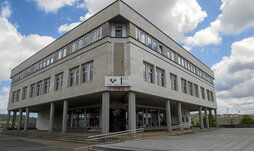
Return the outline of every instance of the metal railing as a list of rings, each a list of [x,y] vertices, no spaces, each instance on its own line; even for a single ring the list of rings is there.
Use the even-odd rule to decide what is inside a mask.
[[[138,128],[140,129],[136,129],[123,131],[109,133],[96,135],[90,136],[87,137],[87,142],[89,145],[96,144],[103,144],[116,142],[129,140],[132,139],[136,139],[140,138],[141,139],[143,138],[143,134],[144,130],[143,128]]]

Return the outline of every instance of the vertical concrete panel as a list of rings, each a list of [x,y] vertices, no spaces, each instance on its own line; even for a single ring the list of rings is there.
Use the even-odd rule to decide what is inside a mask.
[[[20,108],[19,111],[18,124],[17,130],[21,130],[22,118],[22,108]]]
[[[62,133],[65,134],[66,134],[67,130],[67,121],[68,107],[68,101],[65,100],[63,104],[63,112],[62,127]]]
[[[9,126],[10,118],[11,111],[9,109],[8,114],[6,124],[6,129],[9,129],[10,125]]]
[[[167,124],[167,131],[170,132],[172,131],[172,126],[171,117],[171,113],[170,100],[166,100],[166,118],[167,122],[166,120]]]
[[[180,130],[183,130],[183,127],[181,126],[182,124],[182,111],[181,102],[177,102],[178,118],[178,125],[180,125]]]
[[[131,92],[129,92],[128,95],[128,118],[129,126],[129,130],[133,130],[136,129],[136,98],[135,93]]]
[[[199,106],[199,116],[200,128],[203,129],[204,128],[203,117],[202,112],[202,108],[203,107]]]
[[[55,105],[52,101],[52,103],[50,103],[50,114],[49,127],[49,132],[51,132],[52,134],[53,130],[54,124],[55,108]]]
[[[27,132],[28,130],[29,116],[29,107],[27,107],[26,110],[26,116],[24,126],[24,131]]]
[[[110,103],[110,93],[108,92],[104,92],[102,95],[102,122],[101,129],[102,127],[101,133],[106,134],[104,133],[109,133],[109,119],[110,121],[109,117]]]
[[[206,122],[206,128],[210,128],[209,123],[208,113],[207,108],[205,108],[205,112]]]
[[[123,76],[124,74],[124,44],[122,43],[115,43],[114,46],[114,75],[117,76]]]
[[[12,129],[16,128],[15,127],[16,120],[16,116],[17,112],[15,111],[13,112],[12,123]]]

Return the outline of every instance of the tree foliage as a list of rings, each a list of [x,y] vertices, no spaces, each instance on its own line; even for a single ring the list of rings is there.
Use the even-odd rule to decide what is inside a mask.
[[[254,119],[249,115],[243,115],[243,116],[240,121],[240,124],[254,124]]]

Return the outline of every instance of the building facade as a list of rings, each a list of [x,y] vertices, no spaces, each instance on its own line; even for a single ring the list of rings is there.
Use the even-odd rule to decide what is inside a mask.
[[[30,112],[38,113],[37,124],[37,130],[47,130],[51,132],[59,130],[65,133],[72,130],[81,131],[99,131],[105,133],[130,129],[131,130],[139,128],[152,129],[166,129],[170,132],[174,124],[183,127],[192,123],[189,115],[191,111],[199,111],[201,119],[204,111],[208,121],[208,114],[213,110],[215,114],[217,107],[214,86],[214,72],[155,26],[125,3],[119,0],[113,3],[72,30],[56,40],[26,60],[11,71],[11,77],[12,81],[8,106],[9,116],[19,113],[18,124],[19,131],[23,126],[26,131]],[[21,123],[23,111],[27,114],[24,124]],[[199,121],[202,129],[204,127],[203,120]],[[205,125],[209,128],[209,122]]]

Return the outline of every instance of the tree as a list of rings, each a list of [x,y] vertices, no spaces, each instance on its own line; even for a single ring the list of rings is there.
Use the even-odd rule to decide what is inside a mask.
[[[243,116],[240,121],[240,124],[254,124],[254,119],[249,115],[243,115]]]

